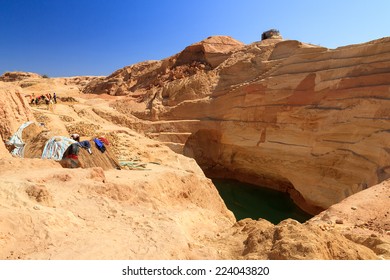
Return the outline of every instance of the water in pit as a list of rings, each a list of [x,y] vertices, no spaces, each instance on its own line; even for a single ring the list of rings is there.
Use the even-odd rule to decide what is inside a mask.
[[[288,194],[267,188],[255,186],[250,184],[240,182],[235,180],[225,179],[212,179],[212,180],[228,209],[233,212],[237,220],[240,220],[246,218],[251,218],[257,220],[258,218],[262,218],[276,224],[285,219],[290,218],[294,219],[300,222],[304,222],[313,217],[296,206]]]

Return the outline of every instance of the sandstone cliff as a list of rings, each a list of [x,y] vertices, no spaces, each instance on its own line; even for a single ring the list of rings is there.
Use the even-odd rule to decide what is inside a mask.
[[[248,45],[227,42],[217,38],[213,40],[232,48],[218,56],[218,61],[207,60],[215,55],[215,49],[208,49],[206,40],[190,46],[175,56],[159,62],[151,62],[132,66],[119,70],[95,87],[91,84],[87,86],[88,92],[98,91],[108,85],[111,93],[128,96],[112,106],[122,113],[130,113],[145,121],[141,129],[150,137],[161,141],[179,152],[194,158],[209,176],[229,177],[290,192],[299,205],[307,210],[314,213],[326,208],[357,192],[374,185],[390,177],[389,129],[390,59],[390,38],[385,38],[362,44],[331,49],[290,40],[270,39]],[[179,58],[186,58],[176,67],[162,67]],[[186,67],[185,75],[174,76],[178,67]],[[128,77],[135,79],[123,79],[116,85],[112,77]]]

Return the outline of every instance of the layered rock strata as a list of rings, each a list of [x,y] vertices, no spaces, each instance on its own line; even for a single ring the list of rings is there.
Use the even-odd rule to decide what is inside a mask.
[[[123,113],[127,109],[136,117],[149,121],[142,127],[149,136],[167,143],[176,150],[194,158],[209,176],[229,177],[290,192],[299,204],[310,212],[318,212],[354,193],[367,188],[390,177],[389,127],[390,119],[390,38],[384,38],[372,42],[331,49],[290,40],[270,39],[248,45],[239,45],[213,63],[207,59],[207,47],[203,48],[205,60],[200,59],[198,51],[191,56],[188,52],[191,48],[186,49],[174,58],[185,57],[186,67],[190,67],[193,63],[207,63],[208,67],[203,67],[171,80],[159,79],[160,66],[167,61],[155,62],[143,69],[145,73],[129,83],[136,85],[119,94],[128,94],[130,99],[125,107],[119,104],[113,106]],[[128,67],[113,74],[119,76],[126,72],[129,76],[133,75]],[[173,75],[174,68],[166,68],[166,75]],[[155,78],[159,83],[148,83]],[[90,92],[94,91],[93,87],[87,87]]]

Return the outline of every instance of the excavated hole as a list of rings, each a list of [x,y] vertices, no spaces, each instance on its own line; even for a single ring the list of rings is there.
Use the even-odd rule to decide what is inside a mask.
[[[227,159],[222,157],[221,134],[215,130],[199,130],[188,138],[184,148],[184,155],[195,159],[208,178],[212,179],[226,205],[234,214],[237,220],[248,218],[257,219],[262,218],[276,224],[285,219],[290,218],[294,219],[300,222],[304,222],[313,216],[300,208],[305,207],[305,202],[300,194],[287,179],[280,177],[277,178],[268,176],[259,177],[254,175],[249,175],[244,172],[237,170],[232,171],[222,162]],[[318,209],[312,209],[308,208],[312,214],[318,211]],[[249,182],[256,184],[244,183]]]
[[[248,218],[257,219],[262,218],[276,224],[283,220],[290,218],[294,219],[300,222],[304,222],[311,218],[312,216],[301,209],[296,205],[287,193],[271,189],[266,187],[262,187],[230,179],[212,179],[213,182],[229,210],[233,212],[237,220]]]

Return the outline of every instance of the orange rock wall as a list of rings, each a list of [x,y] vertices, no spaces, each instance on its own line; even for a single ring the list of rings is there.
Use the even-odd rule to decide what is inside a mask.
[[[178,144],[182,147],[176,149],[194,157],[208,175],[230,177],[258,184],[263,184],[291,192],[298,201],[309,210],[313,212],[326,208],[348,196],[390,177],[389,133],[390,113],[390,38],[385,38],[364,44],[342,47],[334,50],[293,41],[267,40],[235,49],[230,55],[214,69],[204,72],[208,79],[203,80],[207,90],[195,90],[191,98],[183,99],[193,88],[192,76],[164,84],[161,89],[155,88],[154,98],[149,101],[150,111],[141,112],[136,116],[154,121],[146,130],[153,137],[171,145]],[[177,85],[171,94],[163,94],[172,88],[173,82]],[[166,128],[158,130],[163,122]]]

